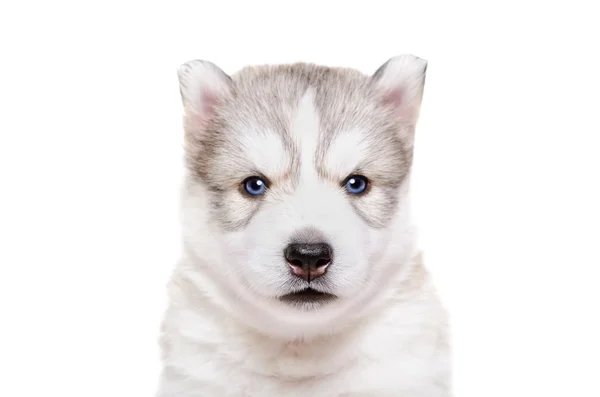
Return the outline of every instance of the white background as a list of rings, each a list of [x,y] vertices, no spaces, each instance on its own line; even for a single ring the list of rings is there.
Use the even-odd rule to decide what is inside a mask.
[[[196,57],[211,60],[230,73],[247,64],[304,61],[357,68],[370,74],[391,56],[409,52],[430,60],[425,95],[418,133],[414,192],[427,260],[452,317],[456,396],[600,396],[599,182],[600,102],[598,11],[577,1],[465,2],[392,1],[336,2],[227,2],[217,0],[181,2],[87,1],[4,1],[0,12],[0,396],[122,397],[153,396],[160,367],[157,338],[165,297],[164,286],[179,252],[177,197],[182,167],[181,105],[175,72],[180,63]]]

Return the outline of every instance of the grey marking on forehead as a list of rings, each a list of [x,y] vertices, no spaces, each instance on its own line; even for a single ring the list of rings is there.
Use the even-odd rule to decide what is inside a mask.
[[[397,199],[397,191],[409,169],[412,159],[412,146],[400,139],[399,127],[382,102],[382,96],[369,77],[356,70],[300,63],[287,65],[248,66],[232,76],[232,94],[217,105],[215,114],[199,132],[190,120],[186,120],[186,155],[189,169],[208,189],[212,195],[214,214],[221,225],[230,230],[245,226],[252,218],[252,214],[264,203],[268,204],[269,198],[234,200],[234,195],[239,195],[240,178],[262,171],[252,169],[243,146],[243,134],[277,134],[288,157],[286,181],[277,181],[292,191],[300,176],[299,172],[300,150],[290,130],[294,115],[304,94],[311,88],[315,109],[319,118],[318,141],[314,158],[316,171],[321,177],[334,183],[342,183],[327,168],[327,153],[336,140],[353,131],[360,130],[365,144],[366,156],[355,170],[368,176],[374,185],[373,193],[360,198],[349,198],[357,211],[370,226],[383,227],[392,215]]]

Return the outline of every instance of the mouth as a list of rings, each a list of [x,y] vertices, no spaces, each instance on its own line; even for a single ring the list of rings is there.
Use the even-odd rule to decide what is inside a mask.
[[[305,289],[281,296],[279,299],[283,302],[295,305],[312,304],[322,304],[336,299],[336,296],[331,294],[318,291],[312,288],[305,288]]]

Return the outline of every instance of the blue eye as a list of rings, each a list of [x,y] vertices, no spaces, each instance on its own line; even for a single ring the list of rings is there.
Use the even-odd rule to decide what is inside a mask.
[[[358,175],[352,175],[347,179],[345,184],[345,188],[347,192],[353,195],[358,195],[364,193],[368,186],[368,181],[366,177]]]
[[[253,196],[257,196],[261,195],[266,191],[267,185],[263,179],[259,177],[248,177],[243,183],[244,188],[247,193]]]

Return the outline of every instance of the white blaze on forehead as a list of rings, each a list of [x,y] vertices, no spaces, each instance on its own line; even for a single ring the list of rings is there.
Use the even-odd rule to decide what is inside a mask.
[[[357,129],[352,130],[339,134],[333,141],[326,154],[324,167],[333,175],[339,178],[345,178],[354,171],[357,166],[365,157],[366,145],[366,141],[363,133]]]
[[[294,139],[300,150],[301,176],[302,181],[312,180],[317,178],[317,174],[315,166],[315,153],[317,148],[319,137],[319,121],[318,114],[314,105],[314,92],[309,88],[300,100],[291,125],[291,132]]]

